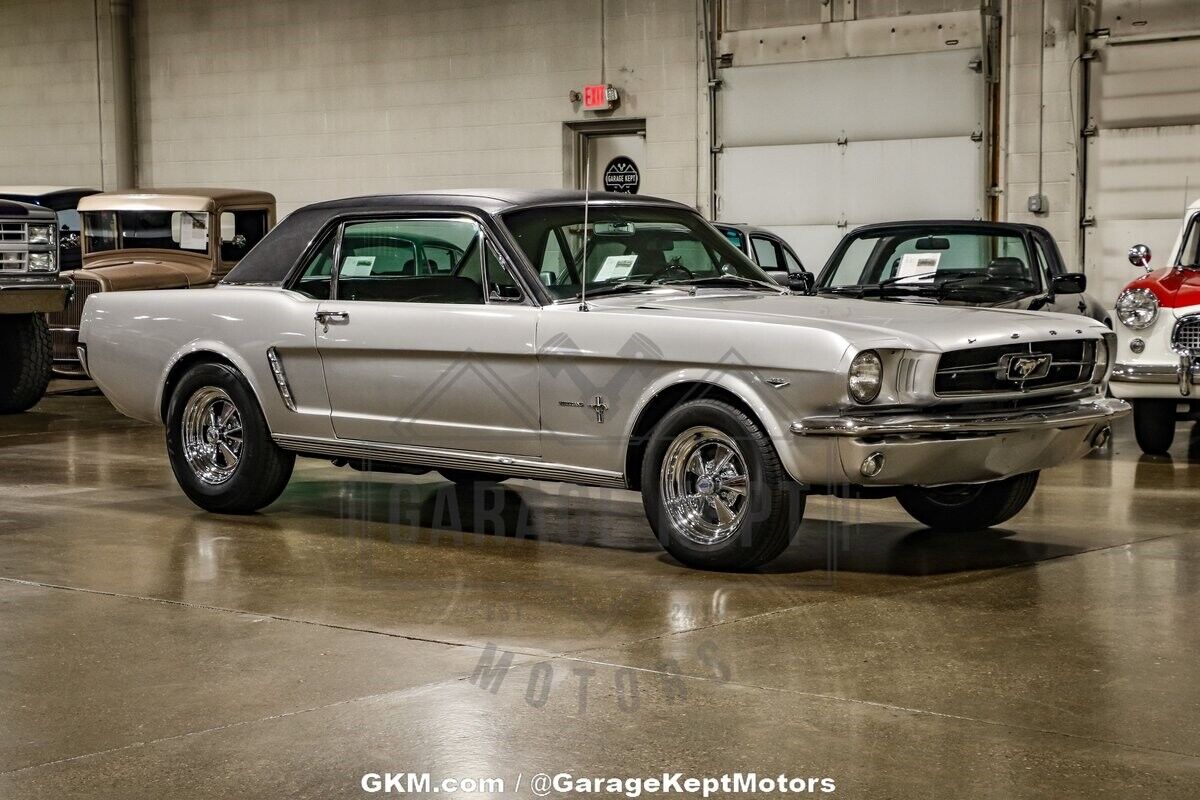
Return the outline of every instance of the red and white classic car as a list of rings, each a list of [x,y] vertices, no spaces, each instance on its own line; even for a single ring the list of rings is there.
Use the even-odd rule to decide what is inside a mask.
[[[1136,440],[1144,453],[1165,454],[1171,447],[1178,419],[1200,418],[1200,200],[1188,207],[1178,236],[1164,267],[1150,270],[1151,249],[1144,245],[1135,245],[1129,252],[1130,261],[1147,272],[1127,285],[1116,301],[1118,349],[1110,385],[1113,395],[1133,402]]]

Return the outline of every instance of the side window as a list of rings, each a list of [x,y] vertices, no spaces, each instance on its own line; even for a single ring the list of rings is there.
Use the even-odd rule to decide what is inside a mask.
[[[745,252],[745,239],[741,231],[734,228],[718,228],[729,242],[735,246],[740,251]]]
[[[473,221],[455,219],[415,220],[398,219],[355,223],[344,226],[336,282],[336,298],[353,301],[444,303],[471,304],[484,302],[484,289],[477,247],[478,228]]]
[[[1179,262],[1179,266],[1195,267],[1200,266],[1200,215],[1194,215],[1191,220],[1181,248]]]
[[[781,248],[787,267],[789,273],[801,272],[805,271],[803,266],[799,260],[791,250],[787,246]]]
[[[568,265],[568,256],[564,253],[559,239],[553,230],[548,230],[539,268],[540,278],[546,286],[573,283]]]
[[[249,210],[225,211],[220,216],[221,250],[221,260],[226,263],[236,263],[255,245],[264,237],[267,231],[267,210]]]
[[[1055,263],[1047,256],[1043,242],[1039,239],[1035,237],[1035,244],[1037,257],[1042,273],[1049,278],[1061,273],[1053,268]]]
[[[337,238],[336,232],[327,236],[325,242],[310,258],[297,282],[292,288],[296,291],[314,299],[325,300],[330,299],[333,270],[334,250]]]
[[[519,301],[523,298],[523,294],[515,279],[489,242],[486,247],[489,300],[493,302],[502,302]]]
[[[117,226],[116,213],[112,211],[95,211],[82,214],[85,227],[84,239],[87,252],[91,253],[115,250],[117,246]]]
[[[756,260],[761,268],[768,269],[777,270],[781,268],[775,243],[771,240],[767,238],[758,236],[752,236],[751,241],[754,251]]]

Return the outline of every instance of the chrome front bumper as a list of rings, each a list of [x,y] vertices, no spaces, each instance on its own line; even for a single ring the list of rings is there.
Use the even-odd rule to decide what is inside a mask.
[[[835,451],[840,474],[827,476],[832,481],[871,486],[921,485],[926,486],[984,482],[1051,467],[1080,457],[1107,441],[1111,423],[1130,412],[1131,406],[1122,400],[1094,397],[1090,399],[1004,412],[942,414],[937,416],[910,414],[823,416],[806,418],[791,425],[791,430],[809,451],[814,443],[823,440]]]
[[[1185,398],[1191,395],[1191,386],[1200,384],[1200,358],[1189,353],[1181,353],[1177,365],[1147,364],[1119,364],[1115,366],[1110,380],[1115,383],[1148,384],[1176,384],[1180,395]]]

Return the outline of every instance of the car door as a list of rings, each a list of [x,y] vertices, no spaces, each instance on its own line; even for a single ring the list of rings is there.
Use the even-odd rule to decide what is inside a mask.
[[[751,247],[754,253],[755,260],[762,269],[777,283],[787,286],[788,270],[778,241],[771,237],[761,234],[754,234],[750,236]]]
[[[535,340],[539,308],[526,302],[502,259],[474,219],[456,218],[399,218],[347,221],[339,227],[333,297],[318,305],[315,336],[324,368],[336,438],[422,447],[530,456],[540,455],[538,381]],[[426,244],[430,251],[462,253],[450,274],[420,268]]]

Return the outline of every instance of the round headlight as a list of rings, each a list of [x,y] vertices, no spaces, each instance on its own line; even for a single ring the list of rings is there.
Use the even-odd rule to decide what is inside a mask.
[[[882,363],[877,353],[871,350],[858,353],[852,361],[848,373],[848,391],[851,397],[857,402],[863,404],[869,403],[877,397],[880,391],[882,380]]]
[[[1125,290],[1119,295],[1115,308],[1117,316],[1121,323],[1127,327],[1137,330],[1146,328],[1153,324],[1159,314],[1159,303],[1157,297],[1148,289],[1140,288]]]

